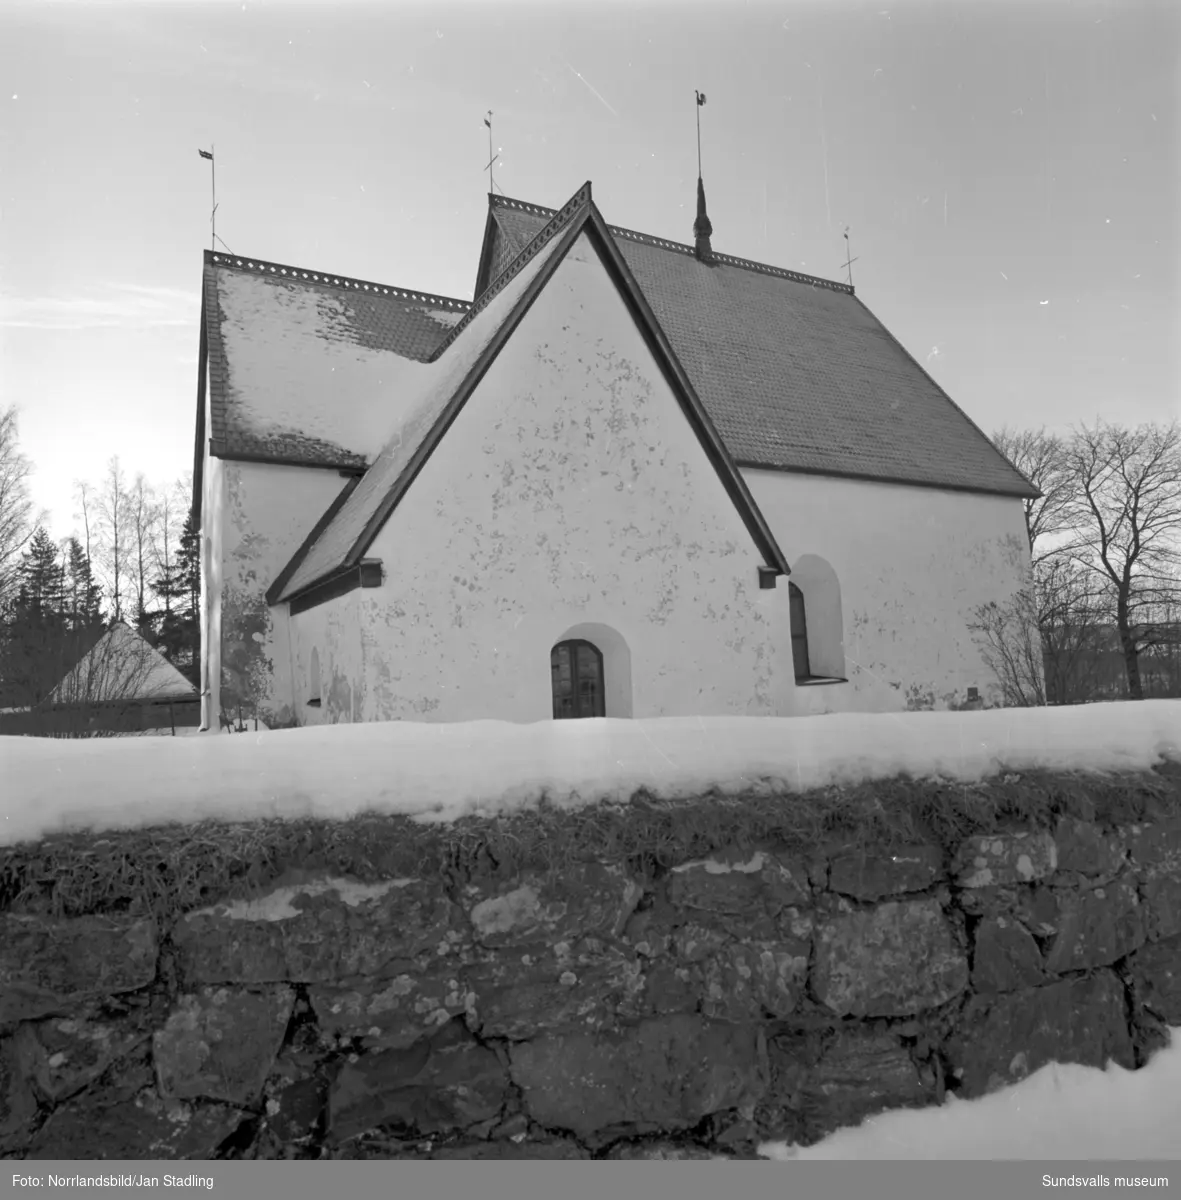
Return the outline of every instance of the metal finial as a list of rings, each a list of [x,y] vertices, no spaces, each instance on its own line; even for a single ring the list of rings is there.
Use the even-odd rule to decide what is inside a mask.
[[[851,268],[852,263],[859,260],[851,256],[851,247],[849,239],[849,227],[846,226],[843,236],[846,242],[847,261],[843,265],[847,270],[847,281],[849,286],[853,287],[853,282]]]
[[[489,191],[492,192],[496,190],[493,172],[493,165],[499,157],[499,153],[493,154],[492,137],[492,110],[488,110],[484,122],[489,132],[488,136],[489,140],[489,161],[484,169],[488,171],[489,175]]]

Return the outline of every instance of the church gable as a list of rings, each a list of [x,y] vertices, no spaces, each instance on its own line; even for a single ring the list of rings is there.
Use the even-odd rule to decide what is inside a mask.
[[[612,558],[656,559],[666,571],[691,574],[713,556],[743,561],[749,586],[756,590],[767,555],[754,539],[703,439],[703,431],[616,284],[590,230],[584,229],[554,268],[541,296],[521,321],[399,504],[380,542],[389,562],[404,562],[410,543],[433,547],[431,557],[450,565],[487,553],[475,544],[482,538],[517,540],[521,559],[511,570],[524,569],[526,558],[550,563],[560,575],[577,559],[596,576],[619,568]],[[412,531],[411,524],[446,511],[445,527],[428,534]],[[564,538],[572,561],[551,562]],[[535,546],[542,529],[549,529],[546,548]]]
[[[633,335],[645,342],[665,382],[671,386],[707,458],[771,573],[787,574],[786,563],[767,526],[628,271],[590,198],[589,183],[567,204],[482,297],[458,331],[455,347],[446,347],[432,366],[438,377],[425,388],[421,401],[410,406],[413,414],[366,475],[357,490],[294,569],[280,598],[286,600],[342,571],[355,567],[478,383],[539,294],[578,245],[583,256],[591,254],[611,286],[616,308],[633,324]]]
[[[551,650],[590,642],[604,657],[605,716],[692,711],[773,712],[776,701],[775,617],[787,593],[761,589],[764,559],[666,365],[619,288],[590,228],[584,228],[556,264],[542,291],[476,386],[366,552],[385,565],[383,586],[359,593],[368,689],[375,719],[430,710],[433,719],[459,720],[492,710],[512,720],[540,720],[551,714]]]

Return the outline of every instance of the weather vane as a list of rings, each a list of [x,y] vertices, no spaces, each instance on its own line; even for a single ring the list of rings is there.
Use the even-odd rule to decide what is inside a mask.
[[[847,258],[846,262],[842,265],[846,268],[848,277],[847,281],[849,286],[853,287],[853,282],[851,268],[853,262],[859,259],[851,257],[851,248],[849,240],[849,227],[846,226],[843,236],[846,242],[846,248]]]
[[[701,168],[701,142],[700,119],[700,108],[706,104],[706,98],[705,94],[700,92],[695,89],[695,93],[697,110],[697,137],[698,159],[698,173],[700,178],[702,173]]]
[[[489,161],[485,168],[489,174],[489,189],[491,193],[496,190],[493,173],[493,165],[499,157],[499,153],[493,153],[492,136],[492,110],[488,110],[483,122],[488,129],[489,147]]]
[[[219,240],[230,254],[230,248],[216,234],[216,228],[215,221],[217,205],[216,198],[216,183],[214,149],[213,144],[208,151],[201,149],[198,152],[201,158],[211,161],[211,250],[216,250],[216,244]]]

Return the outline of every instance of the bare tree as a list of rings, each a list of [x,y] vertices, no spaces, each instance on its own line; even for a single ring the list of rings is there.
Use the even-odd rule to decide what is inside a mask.
[[[111,617],[118,622],[123,616],[124,581],[128,575],[130,505],[126,483],[118,456],[113,456],[109,462],[106,476],[94,495],[99,543],[97,560],[105,570],[107,586],[105,590],[112,603]]]
[[[156,588],[156,582],[170,579],[174,570],[175,558],[190,501],[191,483],[182,478],[174,482],[171,488],[162,489],[156,505],[151,541],[151,561],[154,581],[152,585],[163,601],[165,619],[171,614],[171,591],[167,586],[162,589]]]
[[[1111,606],[1110,588],[1076,565],[1067,555],[1050,557],[1039,563],[1035,577],[1036,619],[1040,636],[1047,702],[1057,704],[1078,704],[1103,694],[1104,680],[1102,667],[1108,627],[1105,617]]]
[[[993,435],[993,442],[1042,494],[1038,497],[1023,500],[1028,541],[1034,566],[1060,552],[1060,547],[1050,547],[1049,541],[1069,532],[1072,502],[1077,490],[1075,481],[1069,469],[1066,444],[1061,437],[1047,433],[1044,427],[1039,430],[1015,431],[1005,427]]]
[[[12,406],[0,412],[0,605],[10,599],[17,581],[20,555],[38,525],[47,519],[46,513],[35,513],[29,483],[33,471],[32,462],[19,450],[17,410]]]
[[[1134,429],[1098,422],[1093,428],[1081,427],[1070,440],[1066,458],[1076,489],[1069,503],[1068,519],[1076,534],[1069,551],[1073,562],[1111,586],[1115,618],[1130,699],[1143,699],[1140,653],[1160,640],[1164,632],[1152,617],[1161,605],[1176,600],[1174,570],[1181,562],[1181,428],[1176,421],[1167,426],[1145,425]]]
[[[143,631],[150,623],[147,605],[150,593],[150,579],[152,574],[153,544],[155,528],[158,522],[158,503],[153,489],[141,472],[136,475],[135,480],[126,497],[129,541],[129,566],[135,598],[134,622]]]
[[[978,607],[968,627],[978,641],[982,658],[995,677],[1000,689],[1002,703],[1006,706],[1026,706],[1044,705],[1047,701],[1042,656],[1042,641],[1037,619],[1037,598],[1032,586],[1020,590],[1011,601],[1002,604],[992,601]]]
[[[74,485],[75,501],[79,508],[73,515],[75,520],[81,520],[83,524],[84,537],[83,544],[87,560],[93,561],[91,529],[94,508],[93,487],[88,482],[75,480]]]

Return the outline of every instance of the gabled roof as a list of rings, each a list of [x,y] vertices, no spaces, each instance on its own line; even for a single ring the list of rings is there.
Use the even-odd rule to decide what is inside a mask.
[[[211,453],[215,456],[358,470],[366,468],[388,432],[388,420],[367,454],[362,434],[344,432],[350,413],[341,409],[349,380],[355,380],[360,405],[373,410],[377,388],[382,382],[391,387],[431,357],[470,308],[471,302],[206,250],[203,275],[203,350],[208,362]],[[292,371],[301,372],[296,356],[309,351],[324,374],[320,401],[309,418],[284,420],[284,381],[276,376],[286,350],[293,361]],[[261,348],[263,378],[251,356]],[[328,350],[343,352],[322,368]],[[366,413],[352,423],[364,425]]]
[[[588,232],[727,490],[770,568],[781,574],[789,574],[785,558],[656,320],[592,199],[589,182],[545,223],[478,299],[433,358],[419,398],[406,409],[411,415],[315,539],[310,539],[284,571],[286,585],[267,594],[270,603],[288,601],[358,565],[381,528],[504,345],[580,234]]]
[[[148,701],[189,700],[197,698],[197,689],[170,663],[138,633],[122,623],[117,623],[101,636],[93,647],[50,693],[46,703],[55,704]]]
[[[610,233],[737,465],[897,482],[1025,497],[1039,494],[856,296],[851,286],[718,253],[708,266],[697,259],[693,247],[613,226]],[[523,242],[552,219],[553,210],[492,194],[477,282],[477,298]]]

